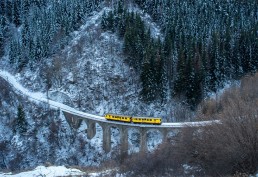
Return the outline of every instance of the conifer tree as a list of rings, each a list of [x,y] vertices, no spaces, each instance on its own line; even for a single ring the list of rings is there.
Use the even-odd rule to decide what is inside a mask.
[[[20,5],[20,1],[12,1],[12,22],[17,26],[19,26],[21,24],[20,13],[19,9]]]
[[[14,132],[17,133],[23,134],[27,132],[28,128],[28,123],[26,119],[24,110],[23,109],[22,105],[19,105],[17,109],[17,117],[15,121],[15,123]]]
[[[104,30],[108,29],[107,28],[107,15],[105,10],[102,16],[101,23],[101,28]]]
[[[156,94],[156,88],[157,86],[154,80],[155,80],[155,78],[154,74],[152,61],[147,61],[143,63],[141,76],[142,86],[143,88],[141,92],[142,97],[144,101],[149,102],[155,100]]]
[[[127,14],[125,10],[124,10],[122,15],[120,15],[118,25],[118,32],[120,36],[120,37],[124,37],[126,29],[126,14]]]
[[[114,20],[114,15],[112,11],[109,11],[107,17],[106,21],[107,23],[107,29],[113,32],[115,31]]]
[[[233,62],[232,59],[233,61],[232,52],[233,52],[231,46],[230,41],[231,43],[231,35],[230,35],[231,33],[229,25],[226,27],[226,31],[224,39],[225,39],[223,43],[222,53],[225,60],[225,64],[224,68],[225,72],[224,72],[227,79],[232,79],[233,77],[233,65],[232,67]]]
[[[4,54],[4,42],[3,29],[2,25],[0,23],[0,56],[1,58]]]
[[[171,56],[172,50],[172,40],[169,32],[167,32],[165,36],[164,47],[164,53],[165,57],[169,58]]]
[[[187,80],[188,74],[186,73],[190,71],[187,71],[187,58],[185,49],[184,49],[181,47],[179,51],[178,61],[177,68],[176,78],[174,82],[174,90],[173,88],[174,95],[181,96],[179,95],[184,95],[186,90],[187,82]]]
[[[160,38],[159,37],[157,46],[156,61],[155,68],[157,68],[157,72],[156,77],[157,87],[158,93],[162,101],[164,101],[167,94],[166,95],[167,90],[166,85],[167,87],[167,79],[165,63],[165,59],[164,55],[163,46],[162,46]]]

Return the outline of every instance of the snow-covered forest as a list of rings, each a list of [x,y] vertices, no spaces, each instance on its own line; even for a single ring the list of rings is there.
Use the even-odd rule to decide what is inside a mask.
[[[81,111],[102,116],[108,112],[120,114],[146,116],[157,116],[162,117],[164,122],[185,121],[190,121],[198,119],[217,119],[213,114],[224,111],[220,103],[209,101],[209,97],[215,93],[216,98],[225,87],[238,82],[241,78],[256,73],[258,68],[258,0],[197,0],[158,0],[152,1],[142,0],[12,0],[0,0],[0,69],[11,72],[21,84],[33,92],[40,92],[46,94],[48,98],[70,106]],[[49,109],[48,105],[31,103],[26,97],[19,94],[4,81],[0,79],[0,119],[0,169],[20,170],[48,162],[58,165],[99,165],[102,161],[110,158],[115,151],[105,155],[99,146],[100,142],[99,135],[92,141],[85,139],[85,131],[71,129],[60,112]],[[115,139],[116,129],[112,133]],[[117,145],[114,139],[113,147]],[[200,117],[200,109],[203,113]]]
[[[3,0],[1,4],[1,24],[0,39],[1,57],[5,54],[9,56],[9,61],[19,72],[25,67],[35,68],[35,64],[47,58],[51,57],[66,46],[70,42],[69,34],[80,27],[85,18],[94,11],[100,10],[104,3],[112,8],[104,11],[101,24],[103,30],[118,34],[119,38],[124,41],[123,48],[126,63],[135,70],[140,77],[142,88],[139,96],[146,102],[152,102],[169,99],[172,97],[177,98],[194,109],[209,92],[214,92],[224,86],[225,82],[233,79],[237,79],[248,73],[254,73],[257,69],[257,20],[257,2],[252,0],[243,2],[238,0],[226,1],[222,0],[218,1],[166,1],[162,0],[154,1],[137,0],[133,2],[123,1],[83,1],[77,0],[72,3],[68,1],[49,1],[45,0],[37,1],[17,1]],[[146,24],[143,17],[130,4],[133,3],[150,15],[160,28],[162,35],[157,36],[151,35],[150,25]]]
[[[124,53],[129,64],[136,69],[141,76],[141,81],[143,86],[142,95],[146,101],[152,101],[166,98],[166,94],[170,94],[189,104],[193,109],[209,92],[219,90],[228,80],[237,79],[248,73],[253,73],[257,70],[258,46],[257,41],[258,37],[257,28],[258,17],[257,13],[257,1],[226,1],[222,0],[216,1],[168,1],[160,0],[154,1],[136,0],[135,2],[146,12],[148,12],[160,27],[164,37],[155,38],[151,33],[149,27],[145,25],[139,14],[125,7],[123,2],[119,1],[117,7],[103,15],[102,27],[113,32],[117,31],[120,36],[124,39]]]

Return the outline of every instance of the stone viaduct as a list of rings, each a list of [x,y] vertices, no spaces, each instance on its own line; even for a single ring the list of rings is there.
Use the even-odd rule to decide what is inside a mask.
[[[121,150],[123,152],[127,152],[128,150],[128,130],[131,129],[137,129],[140,133],[140,151],[147,151],[147,134],[148,132],[157,130],[158,131],[162,134],[162,141],[163,143],[166,139],[169,132],[171,132],[176,133],[179,129],[180,128],[166,127],[158,125],[150,125],[136,124],[124,123],[112,121],[102,121],[90,119],[88,119],[84,117],[72,114],[68,112],[62,111],[66,119],[72,128],[78,129],[81,124],[84,120],[87,125],[87,139],[91,139],[95,136],[96,132],[96,123],[97,123],[102,127],[103,133],[103,148],[105,152],[109,152],[111,149],[111,127],[115,127],[119,129],[120,138]]]

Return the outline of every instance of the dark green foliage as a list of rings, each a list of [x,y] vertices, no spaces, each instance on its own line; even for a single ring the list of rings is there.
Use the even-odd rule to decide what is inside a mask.
[[[112,11],[111,10],[108,14],[107,19],[107,29],[112,30],[110,31],[114,32],[115,24],[114,15]]]
[[[17,68],[21,70],[29,63],[33,63],[38,62],[61,49],[63,46],[67,44],[69,34],[80,26],[83,18],[85,16],[97,8],[100,1],[98,0],[93,1],[89,0],[76,0],[72,2],[66,0],[62,1],[36,0],[5,0],[0,2],[1,9],[0,13],[1,21],[0,27],[4,29],[3,34],[8,34],[3,38],[7,38],[10,42],[6,44],[11,46],[7,46],[9,53],[10,63],[15,63]],[[21,29],[21,34],[12,34],[9,27],[12,23]],[[0,50],[3,48],[0,41]]]
[[[159,0],[155,1],[135,0],[138,5],[150,14],[153,18],[161,27],[165,31],[165,35],[163,44],[163,48],[166,66],[167,82],[172,83],[174,96],[179,98],[189,104],[195,106],[207,92],[213,91],[216,92],[219,88],[223,87],[223,83],[228,80],[237,79],[248,73],[254,73],[257,69],[258,58],[257,57],[257,43],[258,39],[257,26],[257,1],[249,1],[245,3],[235,0],[229,2],[221,1],[210,1],[204,4],[199,2],[194,2],[189,0],[181,1],[167,1]]]
[[[19,11],[20,3],[20,1],[16,1],[12,3],[12,10],[11,8],[12,14],[12,23],[13,23],[17,26],[19,26],[21,23],[21,18],[20,20],[21,14],[20,15],[21,11]]]
[[[22,105],[19,105],[17,109],[17,117],[14,124],[14,132],[17,133],[23,134],[27,132],[28,128],[28,122],[26,120],[25,113],[23,109]]]
[[[105,30],[107,29],[107,15],[105,10],[102,16],[101,22],[101,26],[104,31]]]
[[[4,41],[3,28],[1,24],[0,25],[0,56],[1,58],[4,54]]]
[[[202,2],[189,0],[178,1],[160,0],[153,1],[141,0],[134,0],[143,11],[149,13],[154,21],[161,27],[161,31],[164,35],[162,40],[156,39],[151,35],[151,31],[139,14],[128,10],[124,1],[119,1],[113,4],[114,9],[103,13],[101,24],[103,30],[117,33],[124,41],[124,53],[126,57],[126,62],[140,74],[143,88],[141,96],[147,101],[153,101],[164,97],[169,92],[182,101],[195,107],[208,92],[215,92],[222,87],[225,81],[239,78],[248,73],[256,73],[258,66],[258,44],[257,1],[249,0],[244,2],[236,0],[228,1],[223,0]],[[9,57],[11,63],[17,64],[17,69],[22,70],[29,62],[37,62],[59,50],[67,44],[66,37],[74,30],[78,28],[84,16],[97,8],[100,1],[82,0],[77,0],[72,3],[67,0],[61,1],[35,0],[16,1],[4,0],[0,2],[1,9],[0,13],[1,17],[0,44],[0,57],[4,50],[3,41],[10,39]],[[21,37],[7,37],[6,27],[7,23],[12,23],[21,28]]]
[[[118,9],[114,10],[115,11],[104,12],[101,23],[103,30],[117,31],[120,36],[124,38],[124,52],[126,55],[126,62],[137,71],[140,75],[143,88],[141,92],[142,99],[146,101],[146,102],[153,101],[159,98],[165,98],[166,93],[165,92],[166,78],[165,80],[166,73],[164,66],[165,62],[164,54],[162,46],[160,39],[154,39],[151,37],[151,33],[150,29],[147,30],[142,19],[139,14],[132,12],[128,12],[128,10],[123,8],[121,3],[118,3]],[[115,25],[111,25],[115,22]]]
[[[141,93],[143,97],[144,100],[148,102],[148,101],[152,101],[155,100],[155,89],[153,84],[154,78],[153,72],[151,66],[154,65],[149,62],[147,62],[143,64],[143,66],[141,75],[141,79],[143,86],[143,88]]]

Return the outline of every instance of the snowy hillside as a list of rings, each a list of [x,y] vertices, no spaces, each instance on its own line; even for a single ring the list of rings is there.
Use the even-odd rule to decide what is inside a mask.
[[[173,121],[172,107],[171,103],[161,102],[158,101],[150,104],[146,104],[140,100],[139,95],[142,88],[139,78],[139,74],[134,69],[129,67],[124,61],[124,57],[122,51],[123,44],[122,39],[119,39],[116,34],[102,31],[100,23],[103,12],[110,9],[105,8],[100,11],[92,13],[92,15],[85,19],[85,24],[76,31],[71,34],[71,41],[64,49],[54,56],[44,61],[32,71],[27,67],[21,72],[16,74],[17,79],[26,87],[33,91],[48,92],[48,96],[52,99],[87,112],[101,116],[108,112],[133,115],[146,116],[153,116],[162,117],[166,120]],[[158,36],[160,32],[151,18],[142,12],[139,8],[132,7],[133,10],[137,11],[151,28],[154,36]],[[7,58],[4,58],[0,63],[1,68],[7,69],[12,68],[8,63]],[[49,78],[52,84],[49,90],[47,84]]]
[[[95,166],[100,164],[104,160],[110,157],[112,153],[116,153],[118,142],[119,144],[118,133],[117,129],[112,129],[112,135],[111,139],[113,151],[107,154],[105,154],[102,148],[102,139],[103,133],[101,127],[97,125],[96,135],[91,140],[87,139],[86,131],[87,127],[85,123],[82,123],[79,129],[75,130],[70,127],[61,112],[50,109],[45,103],[29,99],[31,98],[23,95],[19,89],[24,91],[24,89],[11,88],[6,81],[1,79],[1,89],[0,98],[3,99],[1,103],[2,109],[1,115],[0,139],[1,153],[4,153],[0,165],[1,169],[8,169],[13,171],[31,168],[43,164],[69,165],[90,166]],[[26,112],[25,116],[28,123],[27,132],[25,133],[20,133],[16,131],[14,126],[17,118],[17,106],[23,104],[23,108]],[[129,141],[132,153],[133,152],[137,151],[137,141],[137,133],[130,131],[129,136],[131,137]],[[43,167],[38,167],[35,172],[24,173],[20,175],[40,174],[47,173],[51,175],[50,171],[60,174],[55,171],[57,169],[46,169]],[[149,146],[150,148],[154,148],[159,142],[157,137],[150,139]],[[3,176],[10,176],[7,173]],[[42,95],[38,93],[33,95]],[[34,114],[35,110],[38,114]],[[69,170],[66,174],[70,174]]]
[[[64,49],[54,56],[43,61],[32,70],[30,68],[26,68],[17,74],[5,56],[0,62],[0,67],[14,74],[17,80],[25,87],[29,89],[33,93],[35,97],[42,99],[48,97],[53,100],[66,104],[79,110],[101,116],[105,113],[109,112],[133,115],[161,116],[165,118],[167,113],[166,104],[157,103],[148,105],[140,101],[138,95],[141,89],[138,74],[134,70],[124,63],[124,57],[122,53],[123,42],[114,34],[102,31],[100,26],[101,16],[104,11],[109,9],[105,8],[97,12],[95,12],[84,20],[85,24],[80,27],[79,30],[72,33],[70,42]],[[104,154],[102,147],[102,129],[97,125],[97,134],[93,139],[88,140],[85,133],[86,125],[82,124],[78,130],[73,130],[67,123],[62,114],[57,111],[49,109],[47,105],[43,103],[31,102],[27,97],[16,93],[17,92],[1,79],[2,86],[2,90],[0,97],[2,99],[1,108],[1,138],[0,136],[2,150],[5,154],[1,163],[1,168],[13,169],[22,169],[48,162],[59,165],[65,164],[72,165],[77,164],[82,166],[97,165],[103,160],[109,157],[111,154]],[[24,134],[20,134],[13,131],[16,117],[18,105],[22,105],[28,125],[28,133]],[[137,151],[137,145],[133,145],[139,135],[133,131],[128,134],[133,138],[128,141],[132,147],[132,152]],[[151,135],[153,137],[149,143],[149,148],[152,149],[160,142],[158,135]],[[116,146],[118,142],[116,135],[117,130],[113,128],[112,147]],[[145,21],[152,26],[153,34],[158,35],[158,30],[152,21]],[[52,86],[48,88],[48,79],[51,79]],[[151,20],[150,17],[142,17],[148,20]]]

